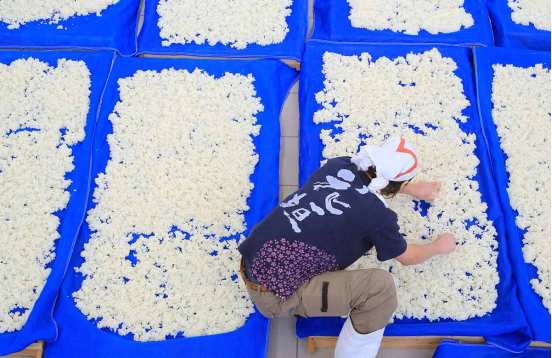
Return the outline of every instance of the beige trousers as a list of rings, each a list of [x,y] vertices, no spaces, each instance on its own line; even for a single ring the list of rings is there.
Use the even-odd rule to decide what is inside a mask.
[[[397,299],[395,286],[391,273],[378,269],[368,269],[364,270],[328,272],[314,277],[298,289],[295,294],[285,301],[283,301],[271,292],[259,292],[247,287],[249,294],[260,312],[267,318],[271,318],[296,315],[304,317],[351,316],[354,328],[360,333],[365,334],[373,332],[383,328],[388,324],[397,306]]]

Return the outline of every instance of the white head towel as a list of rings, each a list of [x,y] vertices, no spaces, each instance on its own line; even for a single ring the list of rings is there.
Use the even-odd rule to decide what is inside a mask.
[[[418,162],[415,150],[404,138],[392,138],[387,140],[384,144],[380,146],[366,145],[362,146],[356,155],[351,158],[351,162],[356,165],[359,170],[365,171],[373,165],[376,169],[376,178],[372,179],[368,189],[377,196],[387,205],[380,191],[388,185],[390,181],[403,182],[411,179],[416,175]]]

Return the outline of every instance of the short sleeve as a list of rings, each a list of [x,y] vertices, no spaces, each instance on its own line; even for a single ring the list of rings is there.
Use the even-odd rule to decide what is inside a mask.
[[[377,229],[375,235],[371,235],[371,240],[377,252],[377,257],[379,261],[387,261],[403,254],[407,248],[407,243],[403,236],[399,230],[398,220],[396,214],[389,209],[386,216],[382,217]]]

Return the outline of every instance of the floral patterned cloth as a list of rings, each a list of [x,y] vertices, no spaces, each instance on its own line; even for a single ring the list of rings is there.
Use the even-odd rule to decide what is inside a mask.
[[[300,241],[291,241],[283,238],[267,241],[258,252],[252,266],[251,271],[256,279],[282,299],[287,299],[304,283],[314,276],[330,271],[335,271],[338,267],[336,257],[316,247]]]

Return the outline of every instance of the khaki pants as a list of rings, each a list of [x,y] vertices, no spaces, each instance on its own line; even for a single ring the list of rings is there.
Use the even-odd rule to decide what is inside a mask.
[[[283,301],[271,292],[259,292],[247,287],[248,292],[258,309],[265,317],[270,318],[297,315],[304,317],[350,316],[356,330],[360,333],[365,334],[373,332],[383,328],[388,324],[397,306],[397,299],[395,286],[391,273],[378,269],[367,269],[365,270],[328,272],[314,277],[302,286],[288,300]]]

